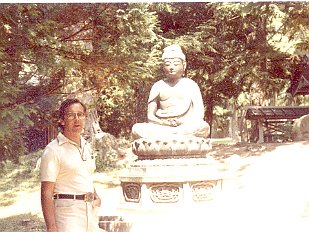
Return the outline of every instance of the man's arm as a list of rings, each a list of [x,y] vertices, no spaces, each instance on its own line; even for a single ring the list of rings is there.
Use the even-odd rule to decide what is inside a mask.
[[[54,199],[53,199],[55,183],[54,182],[42,181],[41,184],[41,203],[43,214],[45,221],[47,229],[47,232],[57,232],[55,217]]]

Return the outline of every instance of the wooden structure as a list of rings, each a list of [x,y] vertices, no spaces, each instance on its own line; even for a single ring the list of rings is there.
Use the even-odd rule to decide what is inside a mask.
[[[291,93],[293,95],[291,96],[301,95],[305,95],[309,94],[309,61],[307,56],[304,56],[300,59],[303,61],[296,65],[296,66],[294,69],[292,77],[290,81],[291,81],[290,87],[288,88],[287,92]]]
[[[274,142],[281,136],[281,140],[285,140],[282,139],[287,131],[286,128],[292,125],[295,119],[305,115],[309,114],[309,106],[280,106],[282,107],[274,106],[248,106],[245,110],[244,118],[251,121],[251,133],[246,136],[252,136],[246,140],[248,141],[261,143],[266,142]]]
[[[309,94],[309,71],[306,72],[308,72],[307,76],[301,76],[297,81],[295,85],[292,81],[291,88],[289,89],[292,95],[292,96],[301,95],[305,95]]]

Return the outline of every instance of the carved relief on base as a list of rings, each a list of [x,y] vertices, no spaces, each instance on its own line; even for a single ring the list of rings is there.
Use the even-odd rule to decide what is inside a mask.
[[[158,183],[160,184],[155,184],[151,185],[150,190],[150,196],[153,202],[158,203],[173,203],[177,202],[182,198],[183,194],[183,192],[182,185],[177,183]]]
[[[122,185],[123,194],[125,199],[125,201],[130,202],[139,202],[141,197],[141,185],[136,183],[132,183],[128,182],[130,183],[124,183],[120,184]]]
[[[194,201],[198,202],[201,201],[205,201],[212,200],[214,197],[215,188],[218,186],[219,182],[219,181],[223,181],[221,180],[207,180],[209,181],[204,181],[200,182],[192,183],[190,185],[192,193],[192,197]]]

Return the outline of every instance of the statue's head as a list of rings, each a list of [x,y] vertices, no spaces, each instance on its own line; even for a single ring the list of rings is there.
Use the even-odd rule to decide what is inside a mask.
[[[184,74],[186,67],[186,58],[180,46],[176,44],[174,44],[164,48],[162,56],[163,64],[163,69],[165,73],[166,76],[171,79],[176,79],[180,78]]]
[[[178,58],[185,62],[186,62],[186,58],[184,53],[183,52],[181,48],[178,44],[175,44],[168,46],[163,50],[162,59],[164,61],[166,59]]]

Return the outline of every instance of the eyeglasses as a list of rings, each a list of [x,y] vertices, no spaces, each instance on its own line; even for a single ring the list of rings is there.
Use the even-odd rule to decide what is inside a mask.
[[[68,112],[70,113],[66,113],[65,116],[67,119],[72,120],[76,118],[74,117],[78,117],[80,119],[84,119],[86,117],[85,113],[81,112],[74,113],[72,112]]]

